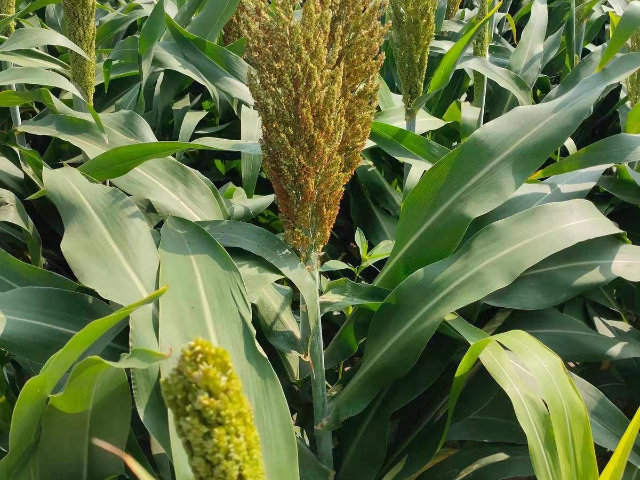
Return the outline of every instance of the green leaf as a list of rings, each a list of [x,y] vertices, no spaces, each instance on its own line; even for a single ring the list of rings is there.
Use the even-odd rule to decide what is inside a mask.
[[[572,378],[582,397],[589,413],[593,433],[594,441],[598,444],[610,450],[614,450],[618,444],[619,440],[624,434],[629,425],[629,420],[601,391],[580,377],[572,374]],[[630,455],[630,460],[635,466],[640,466],[640,442],[636,441],[633,449]]]
[[[637,135],[622,133],[621,134],[613,135],[590,145],[538,171],[530,177],[536,179],[566,173],[597,166],[608,166],[614,163],[624,163],[640,161],[640,137]]]
[[[590,112],[593,104],[608,85],[620,81],[640,66],[640,53],[626,55],[616,59],[604,70],[583,80],[578,86],[553,101],[528,107],[520,107],[483,126],[426,172],[405,202],[399,224],[394,249],[375,284],[386,288],[393,287],[417,269],[446,257],[455,249],[472,219],[491,210],[507,200],[522,183],[561,145]]]
[[[196,69],[214,85],[222,91],[250,106],[254,104],[246,83],[247,66],[242,59],[226,49],[190,33],[179,26],[171,17],[167,15],[166,22],[170,33],[182,53]]]
[[[271,283],[253,294],[251,298],[251,303],[255,304],[262,331],[272,345],[281,351],[287,354],[297,353],[302,355],[305,353],[302,343],[299,325],[291,309],[293,293],[290,288]]]
[[[81,356],[93,344],[137,309],[153,302],[166,292],[166,288],[162,288],[143,299],[121,309],[103,318],[92,322],[71,338],[67,344],[46,363],[39,375],[31,378],[23,387],[14,408],[10,433],[9,453],[0,461],[0,478],[8,478],[19,480],[30,478],[26,467],[32,459],[48,398],[58,383],[69,369]]]
[[[65,229],[60,248],[76,277],[84,284],[93,288],[103,297],[125,305],[137,298],[145,297],[156,288],[159,257],[151,232],[142,214],[130,198],[115,188],[90,183],[81,173],[71,167],[44,171],[44,181],[49,196],[56,206],[62,218]],[[158,367],[152,367],[145,370],[133,370],[134,390],[138,411],[145,424],[155,438],[168,449],[169,442],[166,421],[166,412],[157,383]],[[158,345],[152,309],[146,308],[136,312],[131,321],[130,346],[158,350]]]
[[[474,38],[482,26],[484,26],[489,20],[498,10],[502,4],[500,1],[484,18],[480,19],[475,18],[470,22],[469,27],[466,31],[446,53],[440,62],[433,76],[429,86],[428,93],[431,94],[445,87],[451,78],[462,55]],[[418,110],[418,106],[414,105],[412,108]],[[416,102],[420,102],[419,98]]]
[[[623,335],[619,338],[602,335],[579,320],[553,309],[549,308],[544,310],[524,311],[517,311],[510,314],[500,328],[501,331],[510,330],[522,330],[532,335],[550,348],[566,361],[579,362],[596,362],[640,357],[640,343],[629,336]]]
[[[538,205],[554,202],[564,201],[572,199],[585,198],[598,181],[607,166],[602,165],[587,169],[553,176],[542,182],[524,183],[508,200],[498,207],[473,221],[465,235],[469,237],[489,224]]]
[[[66,37],[54,30],[39,28],[23,28],[14,31],[5,42],[0,45],[0,52],[4,52],[29,49],[34,47],[38,47],[51,45],[65,47],[88,60],[89,56],[78,46]]]
[[[518,419],[526,434],[532,462],[537,478],[548,480],[560,478],[567,479],[597,479],[598,473],[587,409],[562,362],[558,357],[524,332],[512,331],[491,337],[458,317],[448,323],[454,328],[472,345],[460,364],[455,378],[449,405],[449,419],[461,389],[477,358],[481,359],[485,367],[511,399]],[[499,342],[513,352],[528,371],[537,388],[533,390],[518,371]]]
[[[36,362],[43,363],[67,343],[70,338],[92,321],[108,315],[114,310],[103,302],[92,297],[80,293],[53,288],[33,287],[23,287],[0,294],[0,346],[10,352]],[[124,346],[112,345],[111,355],[128,351]]]
[[[218,191],[213,185],[209,185],[199,173],[169,157],[165,157],[146,162],[125,175],[112,180],[114,185],[132,195],[149,199],[153,204],[157,211],[165,215],[174,215],[193,220],[221,220],[226,218],[222,200]]]
[[[514,283],[488,296],[484,301],[492,305],[518,309],[539,309],[556,305],[576,296],[585,291],[600,287],[619,277],[635,282],[640,281],[640,247],[627,244],[619,238],[606,237],[583,242],[551,256],[523,273]]]
[[[298,288],[307,306],[318,305],[317,292],[315,282],[293,250],[282,240],[266,230],[250,224],[232,221],[224,222],[201,222],[200,225],[217,241],[225,247],[240,248],[263,258],[278,269]],[[311,330],[320,323],[319,311],[311,307],[308,312],[310,326]],[[303,336],[303,341],[307,340]]]
[[[448,474],[453,478],[463,479],[467,477],[476,477],[483,480],[500,480],[516,476],[528,477],[534,474],[526,447],[506,445],[486,445],[466,447],[454,452],[427,470],[420,476],[420,480],[443,480]]]
[[[331,282],[327,286],[325,292],[320,298],[320,306],[321,314],[333,311],[339,311],[353,305],[363,305],[375,310],[387,297],[390,292],[386,289],[363,283],[356,283],[346,278],[342,278]]]
[[[545,48],[544,44],[548,21],[547,0],[535,0],[530,3],[531,14],[522,34],[519,42],[509,59],[507,69],[523,80],[530,88],[534,85],[543,67]],[[497,118],[512,109],[516,104],[514,96],[509,92],[500,91],[490,99],[488,108],[491,118]]]
[[[74,478],[92,479],[99,480],[124,473],[123,461],[90,443],[94,436],[121,448],[125,447],[128,435],[131,416],[131,395],[126,373],[123,369],[115,368],[98,357],[89,357],[74,367],[63,392],[51,396],[43,418],[38,453],[38,464],[40,472],[46,472],[46,478],[52,480]]]
[[[531,88],[524,79],[517,74],[507,69],[496,66],[489,62],[486,58],[480,57],[468,57],[461,60],[456,67],[459,69],[470,69],[478,72],[497,83],[499,85],[509,91],[517,100],[520,105],[532,105],[532,95]]]
[[[598,66],[598,70],[604,68],[615,56],[622,48],[640,25],[640,2],[631,1],[625,10],[613,33],[612,37],[608,43]]]
[[[102,181],[117,178],[127,173],[149,160],[162,158],[181,151],[202,149],[209,150],[254,150],[253,145],[230,141],[224,142],[217,139],[211,139],[211,145],[207,144],[208,139],[204,138],[194,142],[181,142],[171,141],[143,143],[137,143],[121,146],[108,150],[93,158],[79,167],[79,170],[97,180]],[[215,147],[216,142],[220,144],[220,148]]]
[[[640,410],[639,408],[620,441],[612,456],[601,475],[599,480],[621,480],[623,476],[628,458],[640,429]]]
[[[426,170],[448,153],[448,149],[424,137],[401,128],[386,124],[377,122],[373,122],[369,136],[370,140],[389,154],[395,157],[400,161],[408,163],[412,165],[421,166]]]
[[[18,83],[52,87],[63,89],[82,99],[85,99],[84,95],[68,80],[60,74],[45,69],[30,67],[11,67],[0,72],[0,85],[4,86],[11,85]]]
[[[244,392],[252,405],[255,421],[261,440],[265,468],[269,479],[276,480],[297,479],[298,473],[296,443],[288,407],[279,382],[270,364],[256,344],[251,323],[251,309],[241,277],[234,263],[219,243],[201,227],[188,221],[171,217],[163,226],[160,250],[161,258],[160,281],[170,286],[170,294],[163,298],[160,307],[160,343],[163,350],[179,351],[185,344],[197,337],[202,337],[227,350],[244,387]],[[165,376],[179,359],[175,356],[163,364],[162,372]],[[171,444],[175,452],[183,448],[180,442]]]
[[[262,155],[253,153],[241,152],[241,161],[242,185],[248,197],[253,197],[262,162]],[[241,109],[241,140],[249,142],[257,142],[261,136],[261,119],[257,112],[246,106]]]
[[[19,199],[11,191],[0,188],[0,222],[6,222],[16,226],[22,230],[32,263],[37,267],[43,266],[42,249],[40,236],[34,224]]]
[[[5,251],[0,249],[0,293],[23,287],[49,287],[66,290],[75,291],[80,290],[82,287],[74,282],[60,275],[20,261]]]
[[[300,480],[333,480],[335,473],[322,464],[309,448],[299,437],[296,437],[298,452],[298,461],[300,469]]]
[[[618,229],[589,202],[582,200],[573,200],[554,204],[541,205],[493,224],[480,231],[451,257],[417,271],[395,289],[376,313],[369,329],[362,366],[332,404],[328,423],[331,427],[362,410],[382,388],[408,371],[447,313],[476,301],[490,293],[509,284],[528,268],[556,252],[586,239],[619,233]],[[422,300],[426,291],[430,293],[426,299]]]
[[[191,33],[215,42],[224,26],[232,16],[239,4],[239,0],[225,0],[221,1],[207,1],[202,9],[190,23],[187,30]]]

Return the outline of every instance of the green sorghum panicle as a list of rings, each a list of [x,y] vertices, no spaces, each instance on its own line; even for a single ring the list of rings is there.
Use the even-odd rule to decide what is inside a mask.
[[[631,107],[633,107],[640,102],[640,72],[636,71],[626,79],[628,97]],[[629,50],[632,52],[640,52],[640,32],[636,32],[631,37],[629,43]]]
[[[489,23],[485,23],[478,32],[473,45],[473,52],[475,56],[486,58],[488,51],[490,40],[489,27]],[[484,95],[484,76],[474,70],[474,98],[477,99]],[[478,0],[480,1],[476,17],[479,21],[488,14],[488,8],[489,0]]]
[[[93,96],[95,88],[95,66],[96,58],[95,53],[96,27],[95,23],[96,5],[95,0],[63,0],[63,4],[67,36],[86,53],[89,58],[87,59],[74,52],[70,52],[71,78],[86,96],[89,104],[93,105]]]
[[[0,13],[1,19],[11,16],[15,14],[15,0],[0,0]],[[14,22],[12,21],[7,25],[1,33],[5,36],[9,36],[13,33],[14,29]]]
[[[401,86],[405,108],[409,110],[414,101],[422,94],[428,59],[430,45],[434,37],[435,31],[435,16],[439,0],[390,0],[392,29],[391,34],[391,42],[396,63],[397,71]]]
[[[461,0],[448,0],[447,3],[447,8],[445,16],[445,19],[449,20],[454,19],[459,9],[460,1]]]
[[[387,5],[381,0],[306,0],[299,20],[294,20],[294,4],[289,0],[244,0],[241,28],[246,41],[246,59],[254,69],[249,79],[249,87],[262,121],[262,150],[264,167],[275,191],[286,240],[298,250],[303,260],[317,256],[326,244],[337,215],[344,187],[361,161],[360,153],[368,137],[377,104],[378,72],[383,60],[380,49],[387,31],[379,19]]]
[[[249,402],[243,393],[241,382],[234,370],[228,352],[202,339],[196,339],[185,347],[174,371],[162,381],[162,392],[166,403],[173,413],[177,432],[182,441],[189,458],[189,462],[196,480],[265,480],[260,442]]]

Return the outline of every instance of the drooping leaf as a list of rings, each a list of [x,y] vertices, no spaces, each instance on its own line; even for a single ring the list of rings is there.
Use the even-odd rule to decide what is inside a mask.
[[[297,479],[298,473],[296,443],[288,408],[279,382],[270,364],[255,342],[254,333],[250,323],[251,310],[241,277],[233,262],[221,245],[201,227],[186,220],[171,218],[165,224],[162,231],[160,281],[170,286],[171,292],[162,301],[160,308],[160,343],[163,350],[179,351],[182,346],[197,337],[201,337],[227,350],[243,385],[244,392],[252,406],[257,429],[260,436],[265,468],[269,479]],[[176,356],[163,364],[163,376],[178,362]],[[183,447],[179,441],[172,444],[175,459],[184,456],[178,453]],[[180,464],[176,469],[188,467]]]

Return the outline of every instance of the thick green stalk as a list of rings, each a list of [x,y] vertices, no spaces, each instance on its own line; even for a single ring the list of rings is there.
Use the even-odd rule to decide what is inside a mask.
[[[312,366],[311,380],[314,411],[314,420],[316,425],[323,421],[328,413],[328,407],[324,359],[324,352],[322,330],[319,314],[319,305],[318,301],[313,305],[306,305],[301,298],[301,321],[304,325],[309,323],[308,311],[313,308],[316,312],[318,320],[317,325],[311,325],[309,341],[309,353]],[[332,432],[316,428],[315,433],[318,458],[323,464],[332,469],[333,465],[333,449]],[[319,289],[319,265],[317,253],[313,252],[307,256],[306,267]]]
[[[418,113],[416,113],[406,120],[406,130],[410,131],[410,132],[414,133],[416,132],[417,114]]]

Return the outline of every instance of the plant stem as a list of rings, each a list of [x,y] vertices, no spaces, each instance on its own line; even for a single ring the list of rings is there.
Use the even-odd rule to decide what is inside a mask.
[[[316,312],[317,321],[315,325],[309,325],[309,353],[312,366],[311,382],[314,411],[315,433],[318,459],[329,468],[333,470],[333,443],[331,431],[318,429],[317,425],[323,421],[328,413],[328,407],[324,360],[324,350],[318,296],[313,305],[301,303],[301,321],[308,324],[309,320],[308,312],[312,309]],[[317,253],[313,252],[309,255],[305,265],[316,285],[316,290],[319,290],[320,280],[318,269],[319,265]]]
[[[417,111],[416,114],[415,114],[406,120],[406,130],[412,132],[412,133],[416,133],[417,115]]]
[[[14,129],[18,128],[21,124],[21,120],[19,106],[11,106],[10,111],[13,127]],[[18,145],[22,147],[26,147],[26,143],[25,139],[24,134],[16,132],[16,141]],[[2,61],[1,64],[1,70],[5,70],[11,66],[11,63]],[[12,84],[7,86],[7,89],[10,90],[15,91],[16,89],[15,85]]]

